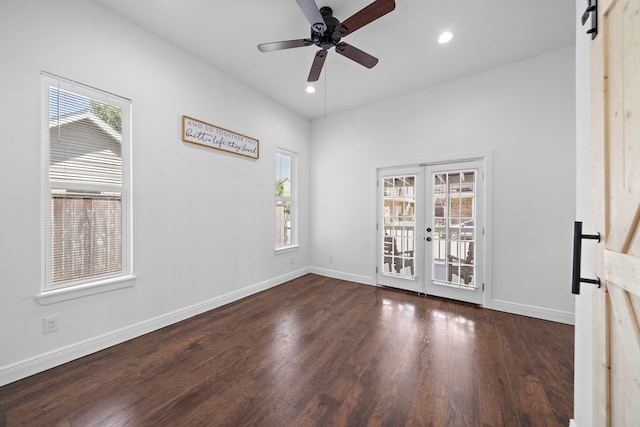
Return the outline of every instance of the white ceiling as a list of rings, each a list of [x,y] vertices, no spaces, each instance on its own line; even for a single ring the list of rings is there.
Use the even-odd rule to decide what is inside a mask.
[[[331,50],[313,96],[305,92],[307,78],[317,47],[313,46],[266,53],[258,52],[257,44],[309,37],[309,25],[295,0],[92,0],[198,57],[220,70],[304,116],[313,119],[441,83],[537,55],[558,48],[573,44],[575,36],[575,0],[397,0],[395,10],[344,38],[346,42],[378,58],[380,62],[372,69],[368,69]],[[374,0],[315,0],[319,7],[330,6],[339,20],[343,21]],[[440,45],[436,40],[443,30],[451,30],[455,35],[450,44]]]

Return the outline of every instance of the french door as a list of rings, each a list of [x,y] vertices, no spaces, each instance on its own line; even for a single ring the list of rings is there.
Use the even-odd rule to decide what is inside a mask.
[[[424,203],[423,199],[424,177],[424,168],[419,167],[411,168],[387,169],[378,171],[378,223],[377,227],[378,239],[378,254],[377,283],[384,285],[417,292],[424,292],[424,286],[421,279],[423,267],[422,263],[423,255]]]
[[[426,166],[425,202],[428,207],[425,212],[425,290],[427,294],[479,304],[483,304],[483,249],[484,245],[483,166],[480,161],[453,164]]]
[[[483,271],[482,267],[484,243],[483,234],[483,161],[466,162],[380,170],[378,174],[378,245],[377,284],[480,304],[483,302]]]

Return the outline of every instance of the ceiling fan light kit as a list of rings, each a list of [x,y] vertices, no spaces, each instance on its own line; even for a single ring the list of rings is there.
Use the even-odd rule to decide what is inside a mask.
[[[267,43],[258,45],[258,49],[262,52],[268,52],[292,48],[303,47],[314,45],[320,48],[315,55],[307,81],[314,82],[319,79],[329,49],[334,48],[336,52],[368,68],[372,68],[378,63],[378,59],[367,53],[353,46],[342,41],[342,38],[394,10],[395,6],[395,0],[377,0],[372,3],[342,22],[333,16],[333,10],[329,7],[318,8],[314,0],[296,0],[298,4],[311,26],[311,33],[310,38]]]
[[[438,41],[441,44],[445,44],[451,41],[453,37],[453,33],[449,31],[445,31],[439,36]]]

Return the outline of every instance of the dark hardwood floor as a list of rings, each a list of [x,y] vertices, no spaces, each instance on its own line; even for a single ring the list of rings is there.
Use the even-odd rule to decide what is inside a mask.
[[[0,388],[0,426],[390,426],[567,426],[572,414],[573,386],[573,327],[479,308],[474,306],[382,288],[372,287],[314,275],[308,275],[280,286],[72,362]]]

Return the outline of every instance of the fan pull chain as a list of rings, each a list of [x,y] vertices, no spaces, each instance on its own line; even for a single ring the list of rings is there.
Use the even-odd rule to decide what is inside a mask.
[[[328,61],[325,65],[324,70],[325,83],[324,94],[324,117],[326,121],[327,115],[327,87],[328,89],[327,82],[327,77],[328,65]]]

